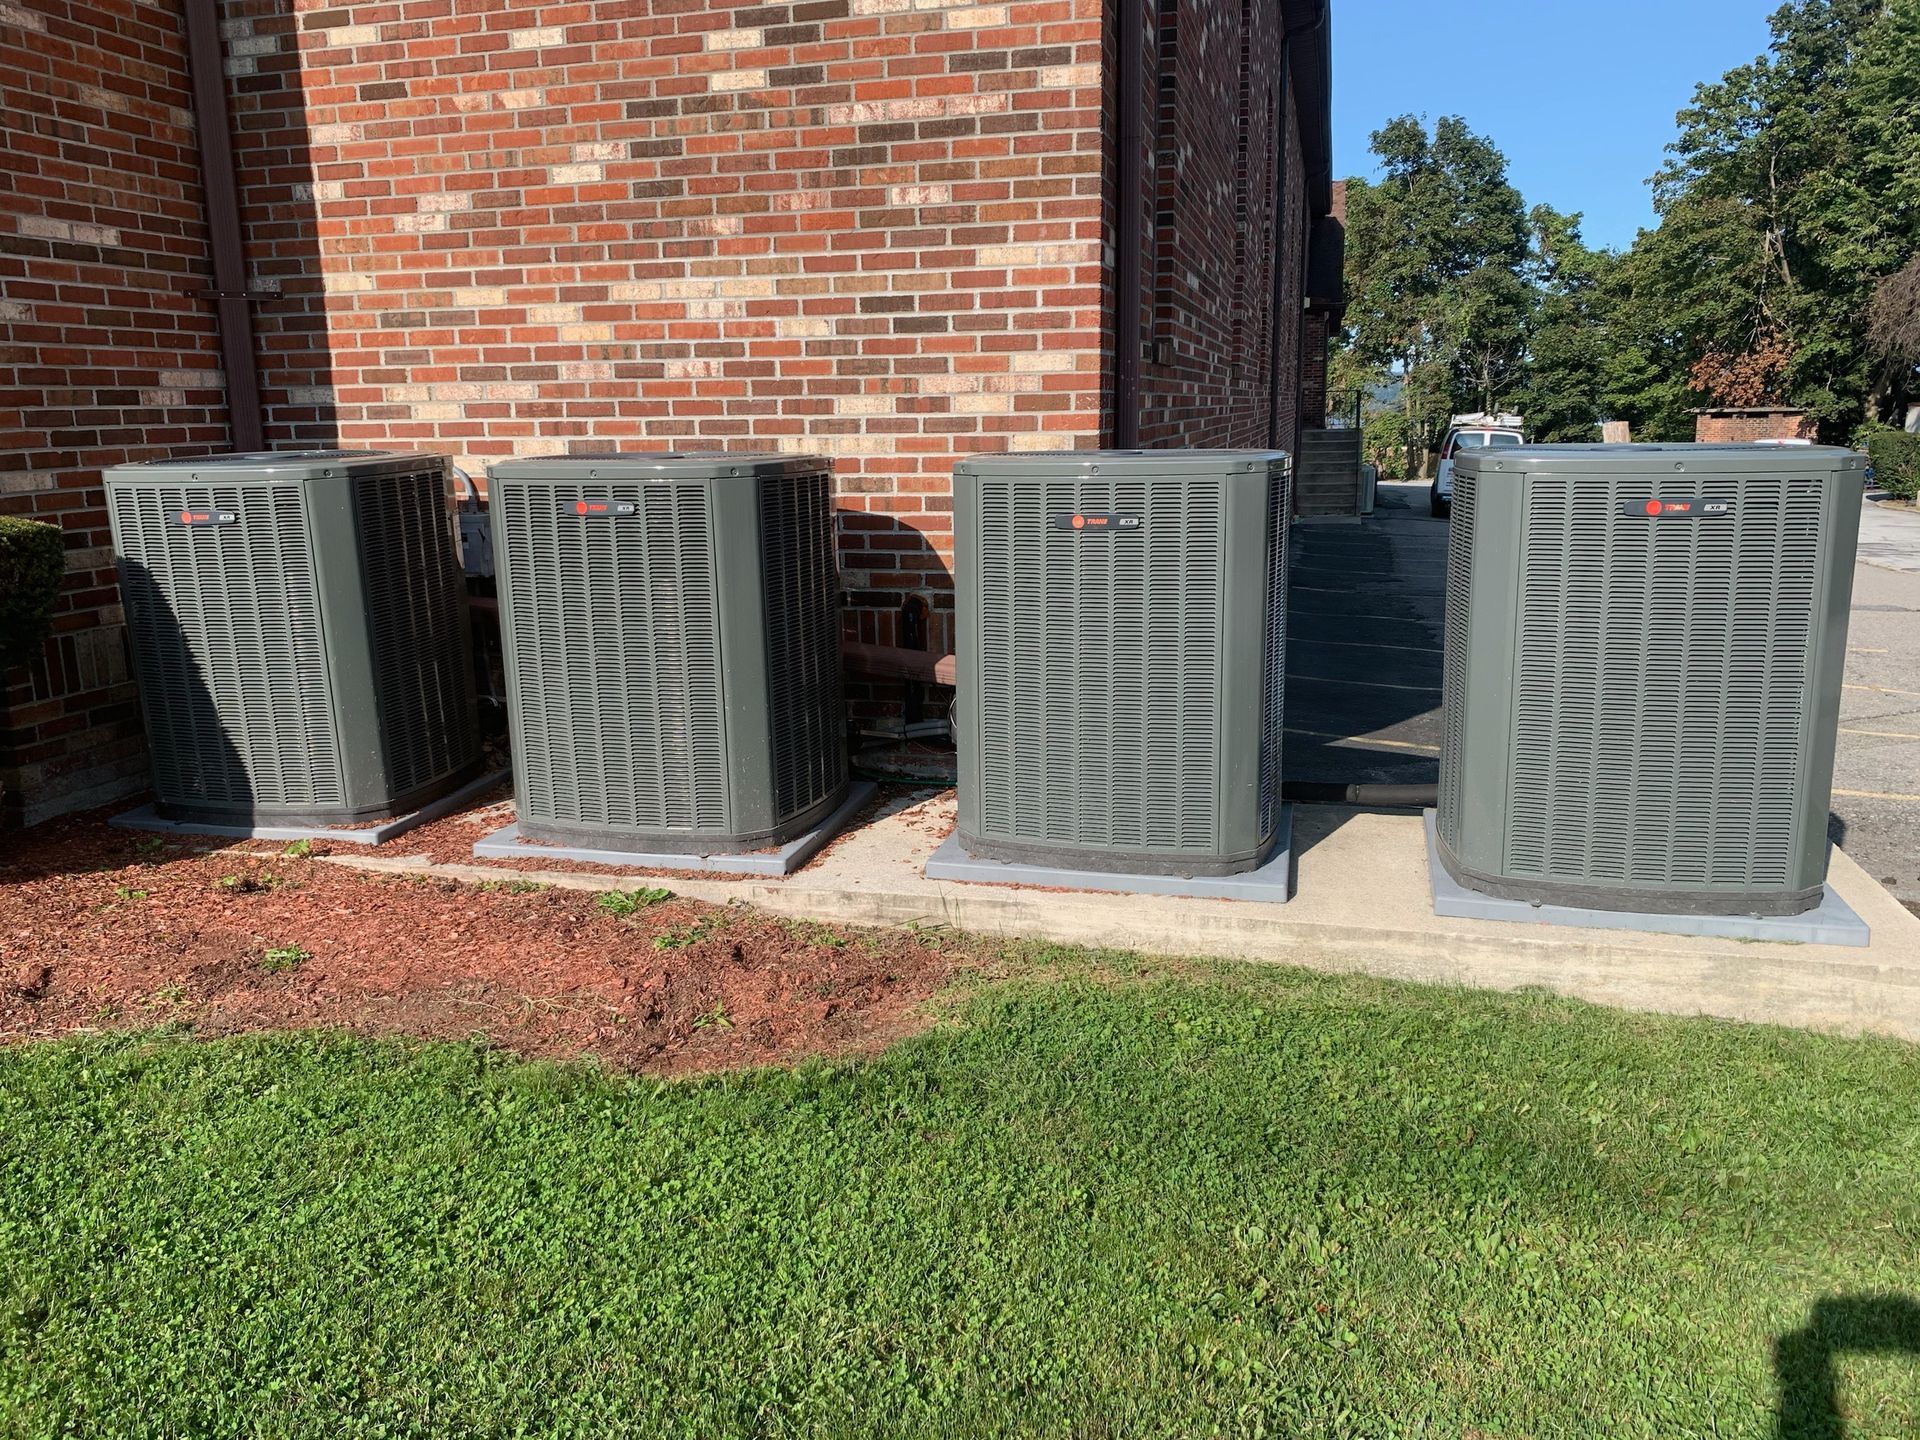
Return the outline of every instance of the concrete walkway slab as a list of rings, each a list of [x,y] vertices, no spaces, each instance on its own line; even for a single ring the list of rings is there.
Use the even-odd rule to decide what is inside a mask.
[[[1430,897],[1423,823],[1419,814],[1296,805],[1292,842],[1298,870],[1294,896],[1287,905],[1104,893],[1076,894],[930,880],[921,871],[951,831],[955,812],[951,791],[892,799],[797,874],[782,880],[617,880],[563,869],[515,875],[590,890],[654,883],[712,903],[744,902],[784,915],[863,925],[913,925],[1181,956],[1216,956],[1497,990],[1537,988],[1635,1010],[1768,1022],[1849,1033],[1874,1032],[1920,1040],[1920,923],[1841,852],[1833,854],[1829,882],[1872,930],[1864,949],[1599,930],[1567,930],[1434,915]],[[329,859],[371,870],[437,873],[463,879],[495,879],[503,872],[480,864],[434,865],[422,858],[350,854]]]

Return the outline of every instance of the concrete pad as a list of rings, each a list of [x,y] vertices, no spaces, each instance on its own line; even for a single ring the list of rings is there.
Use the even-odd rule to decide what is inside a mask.
[[[1614,930],[1570,929],[1434,916],[1428,884],[1424,830],[1419,814],[1301,805],[1294,807],[1295,892],[1288,905],[1138,895],[1069,893],[931,880],[921,870],[954,826],[953,794],[920,792],[893,800],[787,880],[668,880],[674,892],[715,903],[745,902],[779,914],[860,925],[936,927],[1179,956],[1213,956],[1497,990],[1537,988],[1635,1010],[1768,1022],[1849,1033],[1876,1032],[1920,1040],[1920,923],[1839,851],[1832,856],[1828,883],[1872,929],[1869,946],[1792,945]],[[421,857],[354,854],[334,861],[384,873],[432,873],[469,880],[497,879],[502,872],[481,864],[435,865]],[[515,876],[591,891],[609,889],[609,878],[556,867]]]
[[[176,835],[287,842],[303,840],[338,842],[373,847],[456,812],[508,778],[509,770],[491,771],[425,806],[374,825],[352,828],[288,825],[238,826],[204,822],[177,822],[162,818],[152,804],[112,817],[109,823],[116,827]]]
[[[1633,930],[1677,935],[1710,936],[1780,943],[1864,947],[1870,943],[1870,930],[1849,905],[1827,886],[1821,905],[1800,914],[1780,916],[1630,912],[1541,904],[1490,895],[1465,887],[1445,870],[1437,851],[1436,812],[1424,811],[1430,887],[1437,916],[1486,919],[1508,923]]]
[[[625,869],[689,870],[783,878],[802,866],[827,845],[878,792],[874,782],[853,781],[842,804],[815,827],[777,849],[740,853],[706,854],[666,851],[620,851],[549,844],[521,839],[517,821],[495,831],[475,844],[473,853],[482,858],[509,859],[539,858],[560,862],[587,863]]]
[[[957,835],[951,835],[930,857],[923,873],[935,880],[1073,890],[1286,903],[1290,896],[1292,806],[1283,805],[1276,829],[1276,843],[1266,859],[1258,868],[1234,875],[1210,877],[1080,870],[1034,863],[1012,863],[977,857],[964,850]]]

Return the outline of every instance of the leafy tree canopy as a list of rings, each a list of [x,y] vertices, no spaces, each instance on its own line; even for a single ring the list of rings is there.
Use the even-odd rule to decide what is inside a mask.
[[[1372,136],[1381,180],[1348,182],[1348,348],[1335,373],[1365,389],[1395,379],[1406,453],[1435,442],[1449,410],[1520,407],[1538,439],[1592,439],[1601,418],[1629,420],[1639,439],[1690,439],[1695,407],[1781,403],[1810,410],[1828,440],[1848,441],[1863,422],[1896,420],[1920,394],[1920,46],[1920,0],[1791,0],[1772,15],[1769,53],[1697,88],[1654,184],[1659,223],[1624,253],[1592,251],[1581,239],[1579,215],[1524,207],[1497,148],[1454,116],[1433,125],[1403,115]]]

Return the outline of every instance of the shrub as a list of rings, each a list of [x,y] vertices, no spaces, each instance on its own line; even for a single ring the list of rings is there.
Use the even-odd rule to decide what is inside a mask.
[[[1877,485],[1889,494],[1904,499],[1913,499],[1920,491],[1920,435],[1887,429],[1876,432],[1869,438],[1868,447]]]
[[[0,664],[20,664],[37,654],[46,637],[52,607],[63,578],[65,565],[63,533],[56,526],[15,516],[0,516]]]

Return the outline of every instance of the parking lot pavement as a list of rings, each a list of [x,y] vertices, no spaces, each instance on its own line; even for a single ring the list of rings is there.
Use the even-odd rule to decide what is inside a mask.
[[[1429,515],[1426,485],[1381,483],[1376,514],[1358,524],[1295,525],[1289,607],[1286,775],[1292,781],[1348,783],[1430,783],[1436,780],[1441,732],[1441,657],[1447,524]],[[1869,504],[1863,518],[1834,784],[1832,835],[1855,860],[1900,898],[1920,905],[1920,517]]]
[[[1902,900],[1920,902],[1920,514],[1909,515],[1870,503],[1863,514],[1861,562],[1856,568],[1841,725],[1836,755],[1833,835],[1851,856]]]
[[[1289,594],[1285,775],[1289,781],[1359,783],[1433,783],[1437,778],[1441,725],[1441,648],[1447,525],[1429,514],[1427,485],[1381,482],[1375,514],[1356,524],[1296,524]]]

